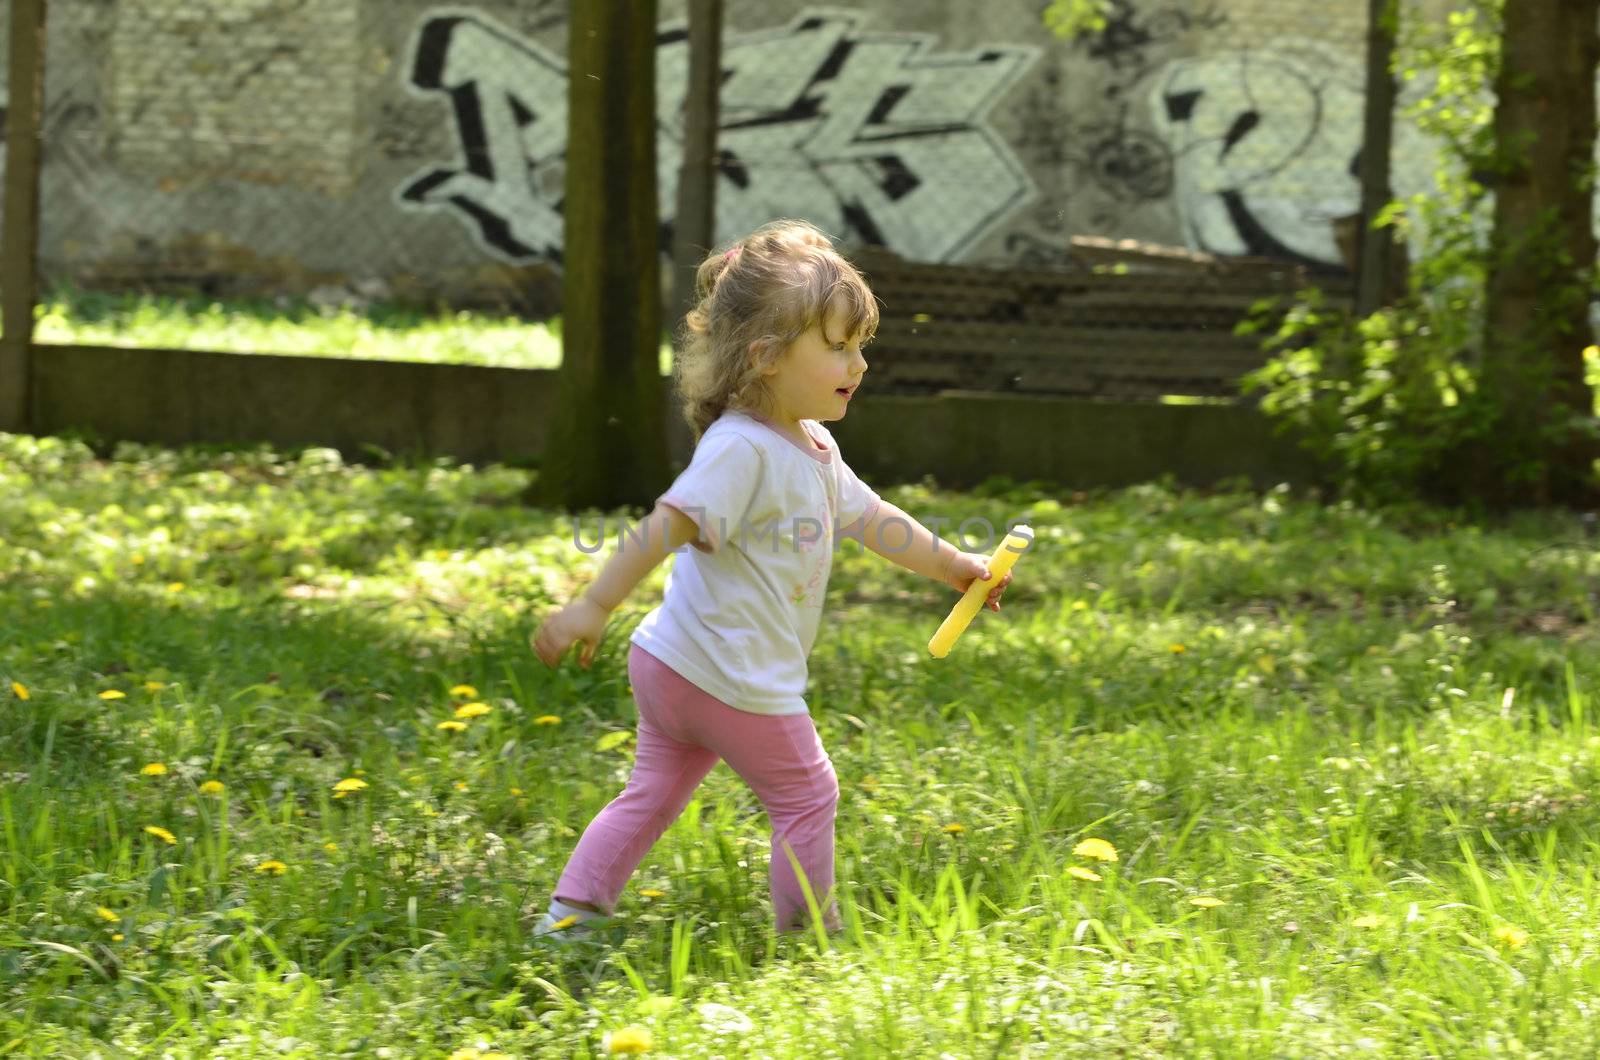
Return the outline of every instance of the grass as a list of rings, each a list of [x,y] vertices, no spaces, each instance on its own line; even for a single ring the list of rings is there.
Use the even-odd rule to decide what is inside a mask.
[[[550,369],[561,361],[560,317],[531,322],[515,316],[462,310],[430,312],[414,307],[388,305],[316,304],[301,298],[216,300],[198,296],[95,292],[61,285],[42,297],[36,309],[36,340],[45,343],[162,348]],[[661,354],[663,375],[671,373],[671,343],[664,337]]]
[[[1477,526],[1448,511],[1324,506],[1285,491],[1181,491],[1168,482],[1076,495],[999,482],[969,494],[896,486],[885,497],[923,517],[1028,519],[1041,534],[998,614],[982,614],[944,662],[923,649],[954,595],[848,543],[841,549],[812,666],[811,708],[839,775],[838,872],[846,931],[831,939],[775,939],[767,922],[767,822],[744,784],[721,764],[640,868],[621,901],[625,939],[610,953],[547,952],[526,935],[580,832],[628,777],[634,713],[626,682],[625,635],[661,594],[665,564],[618,614],[592,670],[543,668],[525,645],[541,616],[592,576],[604,558],[575,549],[571,519],[517,504],[526,471],[450,465],[345,466],[329,451],[120,448],[106,461],[70,440],[0,435],[0,851],[0,1053],[35,1056],[584,1056],[636,1026],[667,1056],[1591,1056],[1600,1045],[1600,815],[1596,806],[1594,547],[1576,517],[1542,512]],[[492,708],[456,734],[438,728],[468,698]]]

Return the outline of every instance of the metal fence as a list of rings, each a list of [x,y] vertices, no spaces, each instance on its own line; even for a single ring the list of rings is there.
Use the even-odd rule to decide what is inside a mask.
[[[1272,261],[1324,278],[1344,274],[1358,205],[1366,0],[1337,0],[1308,9],[1267,0],[1114,0],[1106,28],[1069,42],[1050,36],[1035,5],[991,5],[982,18],[954,18],[943,2],[887,0],[846,7],[725,0],[715,175],[715,241],[727,240],[776,216],[804,216],[838,237],[847,250],[885,250],[904,262],[958,269],[937,283],[985,269],[1088,271],[1108,263],[1082,237],[1127,238],[1204,257]],[[500,307],[536,320],[559,310],[564,184],[567,6],[564,0],[492,0],[446,5],[426,0],[242,0],[200,7],[177,0],[49,0],[39,171],[38,277],[47,290],[194,291],[207,297]],[[662,0],[659,11],[657,143],[664,263],[673,231],[688,79],[687,0]],[[1431,148],[1403,129],[1396,139],[1395,191],[1408,192],[1432,160]],[[922,327],[923,347],[956,357],[982,334],[960,342]],[[1196,332],[1232,327],[1212,307],[1193,306]],[[1186,297],[1181,290],[1160,315],[1181,329]],[[1121,271],[1142,268],[1138,255],[1123,255]],[[1144,324],[1135,298],[1127,324]]]

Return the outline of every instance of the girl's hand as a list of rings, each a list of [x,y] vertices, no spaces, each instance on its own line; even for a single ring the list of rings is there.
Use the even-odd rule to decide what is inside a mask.
[[[562,656],[573,643],[581,641],[586,646],[580,657],[580,666],[588,669],[610,614],[599,605],[584,597],[562,608],[546,620],[530,640],[532,648],[547,666],[556,668]]]
[[[964,594],[974,580],[987,581],[990,574],[988,557],[980,554],[958,551],[953,554],[945,572],[943,581]],[[988,592],[985,606],[996,612],[1000,611],[999,598],[1012,579],[1012,573],[1008,571]]]

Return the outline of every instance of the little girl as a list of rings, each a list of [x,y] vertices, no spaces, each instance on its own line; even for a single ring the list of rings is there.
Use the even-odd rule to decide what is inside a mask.
[[[628,879],[718,760],[725,760],[761,800],[772,826],[771,891],[776,930],[800,930],[807,918],[806,885],[830,933],[842,927],[834,894],[834,823],[839,784],[806,705],[807,659],[818,628],[837,535],[851,536],[898,564],[964,592],[975,577],[988,581],[987,556],[956,550],[868,487],[846,465],[823,421],[842,419],[867,367],[860,348],[878,326],[877,304],[863,278],[818,230],[803,221],[778,221],[708,258],[697,269],[698,305],[688,315],[676,371],[679,396],[697,442],[691,462],[640,524],[619,536],[618,548],[582,597],[549,616],[534,637],[534,651],[552,668],[576,641],[585,644],[579,665],[588,667],[610,614],[669,552],[676,553],[661,605],[647,614],[632,635],[627,669],[639,714],[635,763],[625,789],[588,824],[534,933],[585,934],[584,921],[612,913]],[[1009,573],[987,595],[995,611]]]

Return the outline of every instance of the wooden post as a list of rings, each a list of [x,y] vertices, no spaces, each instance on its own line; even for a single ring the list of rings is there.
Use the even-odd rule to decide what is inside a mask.
[[[1395,85],[1391,67],[1395,45],[1395,21],[1399,15],[1392,0],[1369,0],[1366,63],[1366,89],[1360,171],[1361,203],[1357,237],[1358,267],[1355,313],[1359,317],[1369,316],[1387,302],[1393,243],[1392,229],[1374,230],[1372,222],[1391,198],[1390,171]]]
[[[6,158],[3,201],[3,218],[0,222],[0,308],[3,312],[3,328],[0,332],[0,431],[27,432],[31,419],[29,360],[31,356],[36,292],[38,200],[45,27],[45,0],[12,0],[10,7],[9,92],[6,125]]]
[[[723,0],[689,0],[689,83],[685,102],[684,149],[677,192],[676,216],[674,226],[674,304],[669,323],[675,326],[694,304],[696,268],[715,240],[715,159],[719,109],[718,100],[721,78],[721,34],[723,18]]]

